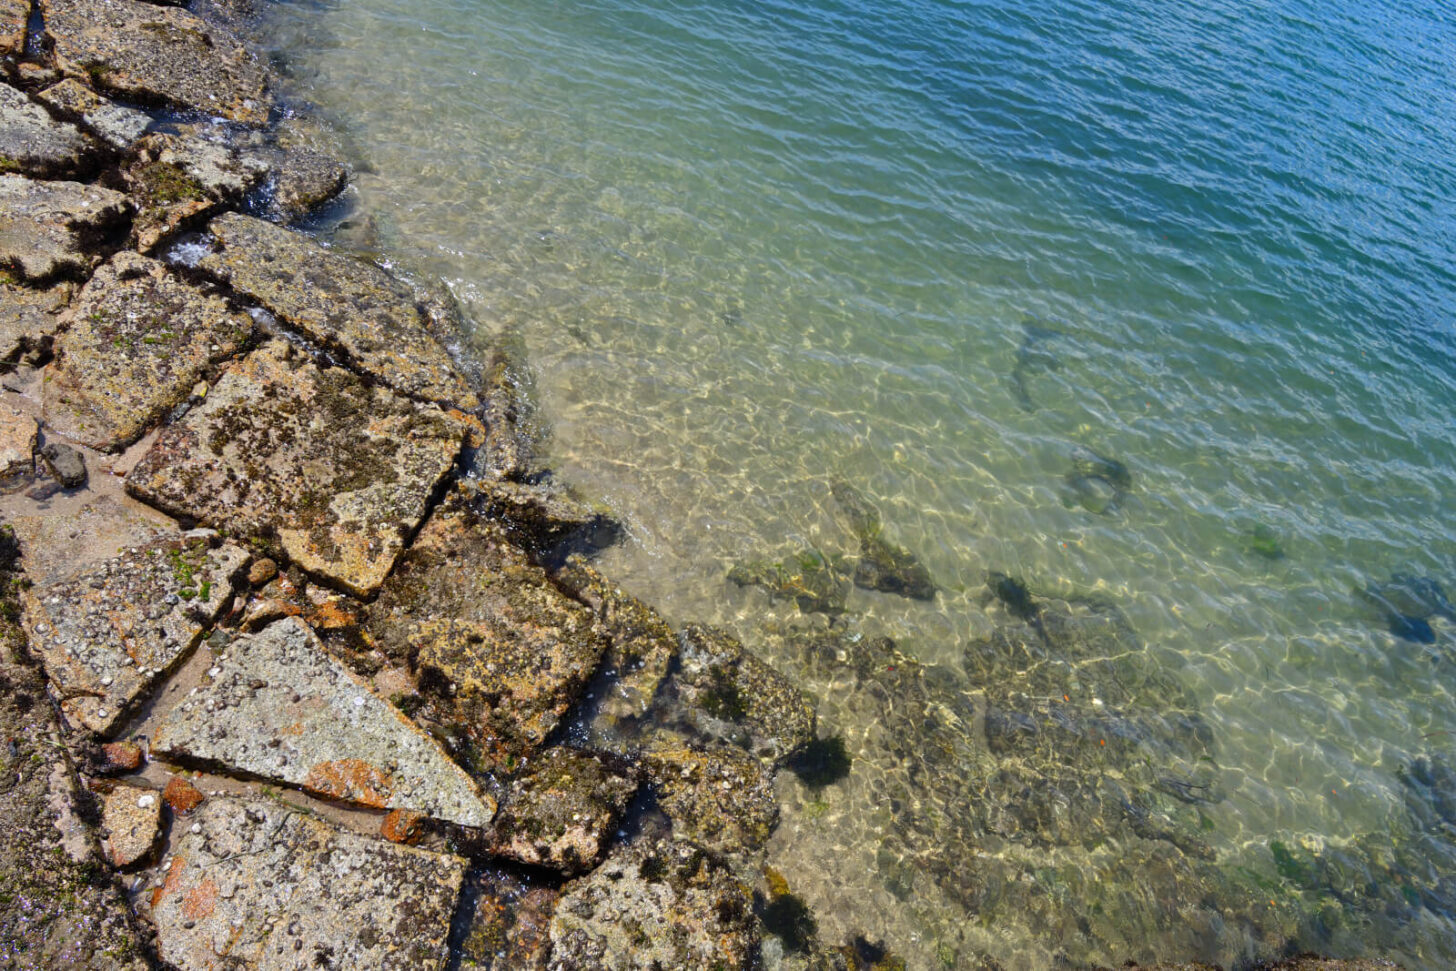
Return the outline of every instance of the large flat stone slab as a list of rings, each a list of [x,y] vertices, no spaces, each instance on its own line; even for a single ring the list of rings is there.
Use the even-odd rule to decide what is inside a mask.
[[[205,802],[170,844],[170,865],[142,904],[157,927],[157,947],[162,959],[182,971],[214,971],[221,968],[300,969],[324,968],[428,971],[445,967],[446,939],[466,866],[462,859],[353,835],[275,802],[216,797]]]
[[[13,172],[44,178],[58,178],[76,175],[91,167],[96,160],[97,146],[72,124],[57,121],[20,91],[0,82],[0,172]]]
[[[540,748],[569,706],[581,695],[607,647],[587,608],[565,596],[496,526],[452,502],[438,510],[424,526],[369,610],[364,627],[383,651],[416,666],[423,692],[434,700],[441,722],[464,725],[489,767],[514,770],[518,762]]]
[[[168,512],[241,534],[270,535],[293,562],[313,575],[363,597],[374,594],[426,511],[430,496],[452,467],[466,431],[460,422],[432,406],[412,402],[338,368],[320,369],[301,351],[282,340],[271,342],[229,367],[208,394],[183,420],[166,428],[127,478],[127,492]]]
[[[74,78],[68,78],[38,93],[37,97],[54,111],[77,122],[85,129],[116,151],[125,151],[139,139],[153,120],[147,113],[121,105],[94,92]]]
[[[108,236],[126,224],[131,206],[123,194],[104,188],[66,181],[48,182],[33,181],[17,175],[0,175],[0,270],[7,270],[25,280],[41,280],[64,273],[85,273],[100,260],[94,249]]]
[[[227,213],[208,224],[215,251],[202,258],[197,266],[258,302],[290,326],[337,355],[352,368],[368,373],[406,395],[469,410],[480,404],[455,369],[445,349],[428,333],[412,290],[372,264],[331,252],[303,235],[242,214]]]
[[[72,574],[35,585],[25,592],[25,622],[32,652],[39,656],[63,714],[72,722],[102,735],[109,733],[152,686],[186,657],[213,621],[231,601],[235,578],[247,564],[249,555],[232,544],[209,550],[202,540],[160,542],[124,551],[121,555]]]
[[[183,10],[130,0],[43,0],[40,4],[58,67],[69,76],[85,79],[96,89],[133,100],[195,110],[251,125],[265,124],[271,104],[265,73],[234,35]]]
[[[132,443],[186,399],[194,386],[225,360],[241,351],[253,328],[251,317],[230,308],[224,297],[184,283],[161,263],[124,250],[97,271],[76,299],[69,329],[55,341],[55,358],[44,374],[43,400],[47,424],[68,437],[96,449],[113,450]]]
[[[75,294],[75,284],[67,283],[44,289],[35,289],[0,283],[0,361],[37,363],[49,356],[54,335],[61,325],[61,316]]]
[[[33,458],[37,440],[38,427],[35,419],[0,401],[0,479],[33,470],[34,464]]]
[[[288,618],[233,643],[224,660],[211,668],[196,692],[163,716],[152,735],[152,751],[209,763],[305,789],[320,796],[379,809],[408,809],[463,826],[482,827],[491,821],[495,805],[435,742],[326,651],[312,630],[295,618]]]

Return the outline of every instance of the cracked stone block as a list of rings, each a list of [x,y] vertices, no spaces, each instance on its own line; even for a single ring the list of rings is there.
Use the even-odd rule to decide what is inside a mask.
[[[194,110],[248,124],[263,125],[267,120],[272,101],[267,91],[266,73],[233,34],[184,10],[131,0],[41,0],[40,6],[53,47],[56,64],[66,75],[85,80],[96,90],[132,100]]]
[[[68,78],[60,83],[47,88],[36,96],[54,111],[77,121],[84,128],[118,152],[125,152],[152,124],[152,116],[103,97],[74,78]]]
[[[270,172],[266,162],[238,152],[215,137],[202,134],[157,134],[147,135],[136,144],[122,174],[138,210],[133,226],[133,240],[140,251],[149,252],[181,230],[241,201],[244,195],[262,183]],[[196,126],[199,132],[207,132],[207,126]]]
[[[76,299],[71,326],[54,342],[55,359],[46,370],[43,397],[47,424],[71,439],[96,449],[115,450],[130,444],[188,398],[194,386],[222,362],[240,352],[254,327],[249,316],[231,308],[223,297],[183,282],[161,263],[124,250],[98,270]]]
[[[141,903],[157,928],[157,947],[162,959],[182,971],[214,971],[225,954],[228,967],[278,969],[333,967],[401,971],[441,971],[447,959],[447,936],[466,868],[464,859],[350,834],[314,817],[274,802],[215,797],[202,806],[170,844],[170,863]]]
[[[72,124],[55,120],[40,106],[32,101],[23,93],[0,82],[0,172],[16,172],[41,178],[60,178],[79,174],[96,162],[97,146]]]
[[[431,495],[453,467],[464,437],[464,424],[434,407],[409,401],[339,368],[318,368],[304,352],[277,339],[228,367],[203,401],[178,422],[166,427],[126,479],[128,493],[172,515],[231,530],[235,535],[272,535],[287,557],[306,572],[360,596],[372,596],[426,512]]]
[[[0,269],[8,269],[26,281],[40,281],[63,273],[78,274],[88,272],[100,259],[95,251],[108,236],[126,225],[131,205],[123,194],[104,188],[67,181],[41,182],[10,174],[0,174]]]
[[[762,762],[735,746],[715,745],[696,747],[665,735],[651,742],[642,756],[642,764],[658,793],[659,804],[673,823],[673,837],[726,853],[765,846],[778,820],[779,810],[772,773]]]
[[[25,622],[32,652],[38,653],[63,714],[72,722],[101,735],[108,734],[150,689],[188,655],[231,600],[236,576],[247,566],[248,554],[231,544],[209,550],[202,541],[168,541],[131,549],[114,558],[57,579],[38,583],[25,592]]]
[[[598,757],[567,748],[557,747],[543,751],[529,762],[525,771],[510,783],[495,829],[491,853],[531,865],[544,866],[572,875],[594,867],[604,852],[623,810],[638,788],[637,779],[613,770]]]
[[[129,785],[117,785],[104,799],[102,813],[102,826],[106,833],[104,848],[109,860],[117,867],[127,867],[145,858],[151,851],[157,839],[161,823],[161,796],[153,790]]]
[[[320,796],[379,809],[410,809],[462,826],[481,827],[490,822],[496,806],[434,741],[326,651],[312,630],[295,618],[288,618],[235,642],[224,659],[210,670],[197,691],[164,715],[152,734],[152,750],[171,756],[205,762],[301,788]]]
[[[332,252],[303,235],[239,213],[226,213],[208,224],[214,251],[203,256],[196,266],[261,304],[286,324],[337,356],[354,369],[367,373],[405,395],[471,411],[480,403],[455,368],[444,348],[428,333],[412,290],[371,263]]]

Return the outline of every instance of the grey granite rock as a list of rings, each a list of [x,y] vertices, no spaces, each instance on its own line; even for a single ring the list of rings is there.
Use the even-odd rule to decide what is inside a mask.
[[[0,82],[0,172],[12,172],[43,178],[63,178],[77,175],[92,167],[97,159],[97,147],[72,124],[55,120],[39,105],[34,103],[22,92]]]
[[[40,92],[37,97],[54,111],[75,121],[115,151],[125,151],[139,139],[152,122],[151,116],[144,112],[121,105],[94,92],[74,78],[69,78]]]
[[[233,643],[224,658],[211,668],[197,692],[166,713],[153,731],[152,750],[176,757],[198,760],[305,789],[316,795],[378,809],[407,809],[472,828],[489,824],[495,806],[435,742],[325,651],[314,632],[296,618],[287,618]]]
[[[64,273],[85,273],[100,260],[95,251],[107,236],[125,226],[131,208],[124,195],[108,189],[65,181],[41,182],[14,175],[0,174],[0,269],[8,269],[24,280],[39,281]]]
[[[62,442],[51,442],[43,446],[40,453],[51,473],[67,489],[79,488],[87,483],[88,474],[84,457],[74,448]]]

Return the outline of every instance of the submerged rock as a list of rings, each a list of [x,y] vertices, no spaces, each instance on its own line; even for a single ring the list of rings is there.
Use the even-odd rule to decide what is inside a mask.
[[[605,851],[621,814],[639,786],[636,778],[611,768],[596,756],[557,746],[543,751],[528,760],[525,771],[510,782],[495,828],[491,854],[531,865],[545,866],[572,876],[594,867]]]
[[[241,351],[253,328],[249,316],[232,309],[224,299],[182,282],[160,263],[130,252],[123,252],[99,269],[77,298],[69,329],[56,341],[54,362],[47,368],[43,393],[47,422],[58,431],[95,449],[112,450],[129,445],[186,399],[195,385],[220,363]]]
[[[158,134],[146,135],[133,147],[122,174],[138,211],[133,223],[132,240],[137,249],[148,254],[180,231],[227,207],[240,203],[244,195],[260,184],[268,173],[268,165],[248,155],[241,154],[219,141],[197,135]]]
[[[1431,578],[1406,574],[1393,574],[1388,581],[1378,584],[1369,584],[1360,595],[1384,614],[1392,634],[1402,638],[1420,643],[1432,643],[1436,637],[1428,618],[1439,617],[1449,621],[1456,621],[1456,612],[1439,583]]]
[[[234,642],[208,673],[197,691],[165,714],[153,731],[152,750],[292,785],[323,797],[380,809],[413,809],[434,818],[469,827],[483,827],[491,820],[496,806],[434,742],[328,653],[306,624],[290,617]]]
[[[1024,318],[1021,325],[1022,338],[1018,346],[1010,379],[1014,395],[1024,411],[1036,411],[1036,406],[1031,397],[1028,379],[1038,374],[1058,370],[1062,367],[1062,362],[1049,345],[1068,336],[1066,332],[1033,324]]]
[[[109,189],[67,181],[37,182],[15,175],[0,174],[0,266],[13,271],[23,281],[42,282],[63,274],[86,274],[100,259],[97,251],[108,238],[125,226],[131,210],[126,197]]]
[[[1119,508],[1131,489],[1132,483],[1131,473],[1121,461],[1107,458],[1079,445],[1073,448],[1071,454],[1071,470],[1064,476],[1075,503],[1096,514],[1111,514]]]
[[[100,91],[133,100],[198,111],[257,126],[266,123],[271,105],[264,71],[231,33],[186,11],[133,0],[40,0],[39,6],[54,47],[55,64],[68,76],[85,80]]]
[[[492,867],[470,873],[463,897],[472,906],[469,928],[460,947],[459,971],[547,971],[550,957],[549,926],[561,893],[554,885],[532,874]]]
[[[1269,560],[1276,560],[1281,559],[1286,555],[1278,533],[1271,527],[1262,523],[1257,523],[1252,529],[1246,540],[1247,549],[1254,554]]]
[[[938,590],[926,567],[908,550],[890,543],[883,537],[879,512],[856,489],[842,481],[831,483],[831,492],[850,522],[850,527],[860,544],[860,559],[855,567],[854,582],[856,586],[922,600],[933,600]]]
[[[338,368],[321,369],[285,341],[274,340],[229,367],[200,404],[179,422],[167,427],[127,477],[127,492],[167,512],[243,535],[272,535],[287,557],[304,570],[363,597],[374,594],[424,515],[431,495],[452,468],[466,430],[461,423],[433,407],[410,402]]]
[[[75,121],[115,150],[121,152],[126,151],[139,139],[152,122],[151,116],[144,112],[121,105],[97,94],[74,78],[69,78],[41,92],[36,96],[54,111]]]
[[[553,949],[550,967],[562,971],[623,971],[646,967],[745,969],[753,966],[760,944],[750,896],[719,858],[693,846],[665,841],[626,847],[590,874],[566,885],[549,927]]]
[[[83,175],[97,163],[98,147],[72,124],[57,121],[20,91],[0,82],[0,172],[13,172],[40,178],[64,178]]]
[[[447,959],[446,940],[465,872],[463,859],[354,835],[274,801],[213,798],[201,807],[188,827],[174,830],[168,866],[142,904],[157,929],[157,948],[163,960],[182,971],[202,971],[219,967],[219,955],[226,955],[231,966],[264,968],[325,967],[415,971],[443,968]]]
[[[213,220],[208,227],[213,250],[199,260],[198,267],[263,305],[280,320],[335,355],[352,368],[363,371],[405,395],[471,411],[481,404],[459,375],[444,348],[426,330],[412,290],[374,265],[331,252],[303,235],[238,213],[228,213]]]
[[[844,613],[853,565],[846,557],[825,555],[813,550],[806,550],[784,561],[752,560],[733,565],[726,578],[738,586],[760,586],[768,592],[771,601],[792,599],[803,613],[817,612],[832,616]]]
[[[231,601],[234,585],[248,561],[247,553],[230,544],[211,550],[201,541],[170,541],[130,549],[114,558],[63,577],[42,581],[25,592],[25,622],[32,650],[39,656],[65,718],[98,734],[108,734],[153,685],[182,661]]]

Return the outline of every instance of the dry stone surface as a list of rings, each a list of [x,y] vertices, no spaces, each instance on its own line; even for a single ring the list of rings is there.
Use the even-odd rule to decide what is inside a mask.
[[[152,750],[176,757],[209,763],[302,788],[320,796],[379,809],[410,809],[465,826],[480,827],[490,822],[495,806],[435,742],[325,651],[315,634],[297,618],[288,618],[233,643],[224,659],[210,669],[199,690],[163,716],[152,736]]]
[[[66,283],[46,289],[35,289],[0,283],[0,361],[34,364],[42,362],[49,355],[55,333],[61,325],[61,316],[74,294],[74,284]]]
[[[33,456],[36,444],[38,426],[34,419],[4,403],[0,403],[0,477],[7,477],[33,469]]]
[[[150,852],[156,841],[161,823],[161,797],[155,790],[123,784],[115,787],[105,798],[102,811],[102,824],[106,835],[104,847],[110,860],[116,867],[127,867],[146,857]]]
[[[25,0],[0,0],[0,59],[10,59],[23,54],[25,46],[27,26],[31,5]]]
[[[248,315],[230,308],[223,298],[186,284],[156,261],[125,250],[99,269],[77,298],[69,329],[56,342],[55,359],[46,372],[43,396],[47,423],[66,436],[93,448],[111,450],[130,444],[187,398],[195,384],[223,361],[239,352],[253,329]]]
[[[152,118],[147,113],[121,105],[94,92],[74,78],[69,78],[40,92],[37,97],[53,110],[77,122],[116,151],[124,151],[137,141],[151,124]]]
[[[98,261],[90,248],[125,224],[131,208],[125,196],[109,189],[65,181],[47,182],[33,181],[17,175],[0,175],[0,270],[9,270],[26,280],[38,281],[63,273],[84,273]]]
[[[96,146],[73,125],[55,120],[42,108],[19,91],[0,82],[0,172],[17,172],[43,178],[55,178],[72,176],[91,166],[96,157]]]
[[[430,406],[413,403],[337,368],[321,369],[285,341],[272,341],[227,369],[203,401],[178,423],[167,427],[126,479],[128,492],[168,512],[241,534],[272,535],[289,559],[306,571],[364,597],[374,594],[407,540],[424,516],[431,494],[452,467],[465,432],[458,421]]]
[[[385,971],[438,971],[446,962],[446,937],[464,875],[463,859],[357,836],[275,802],[213,797],[172,838],[169,863],[143,904],[157,928],[160,957],[182,971],[211,971],[223,967],[270,969],[340,968]]]

